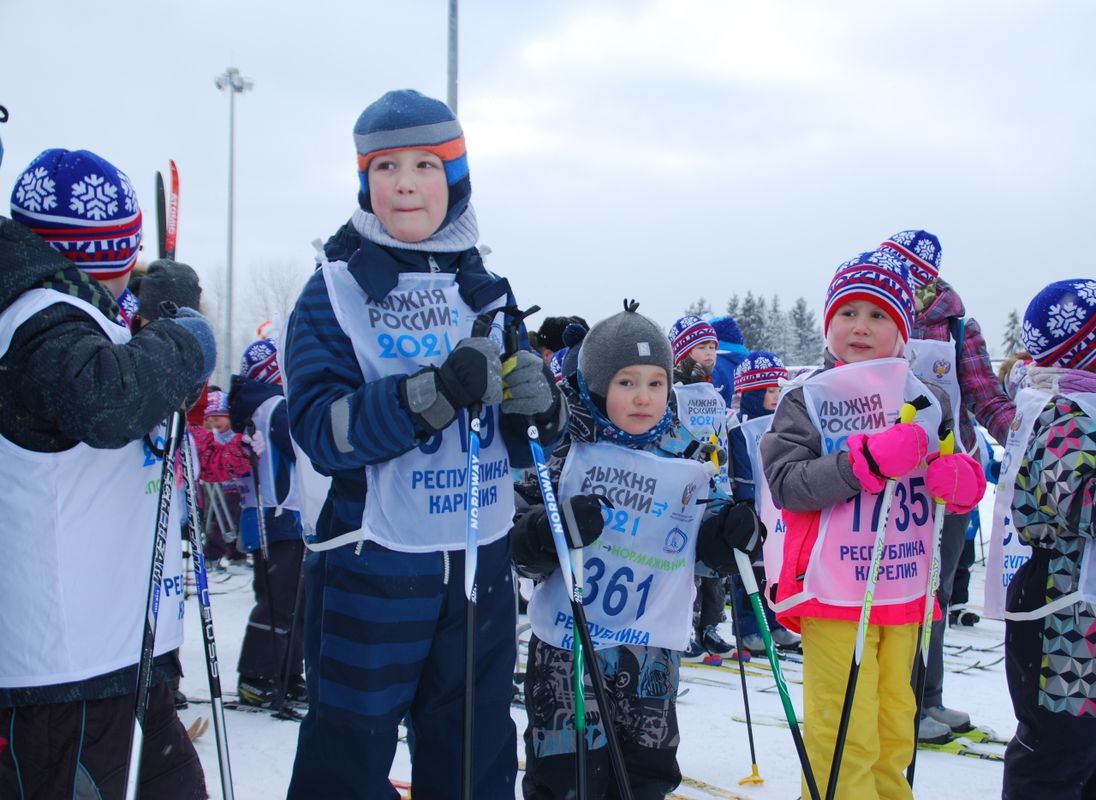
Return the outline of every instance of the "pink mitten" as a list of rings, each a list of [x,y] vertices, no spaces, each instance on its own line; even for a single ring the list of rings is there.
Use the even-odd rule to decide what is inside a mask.
[[[921,427],[913,423],[898,423],[888,429],[871,435],[859,434],[849,437],[848,443],[850,465],[855,475],[865,490],[876,494],[884,489],[887,479],[901,477],[913,470],[924,460],[928,449],[927,435]]]
[[[967,454],[938,455],[931,457],[926,476],[926,487],[935,499],[944,501],[946,511],[959,514],[971,511],[983,497],[986,489],[986,478],[979,462]]]

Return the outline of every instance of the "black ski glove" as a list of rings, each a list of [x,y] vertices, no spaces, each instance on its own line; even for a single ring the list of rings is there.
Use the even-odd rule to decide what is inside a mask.
[[[420,429],[431,435],[445,428],[453,421],[459,409],[477,404],[488,405],[498,404],[502,400],[501,365],[497,346],[486,337],[470,337],[460,341],[440,367],[428,367],[400,381],[400,401],[411,414]]]
[[[767,536],[767,529],[749,504],[744,502],[725,506],[718,514],[702,522],[697,541],[697,557],[711,568],[724,575],[738,573],[734,550],[744,551],[752,563]]]
[[[559,502],[559,508],[567,545],[571,549],[580,549],[594,542],[602,533],[604,522],[602,511],[602,498],[596,495],[578,495]],[[531,531],[536,538],[541,549],[556,552],[548,510],[543,506],[539,506],[539,513],[531,522]]]

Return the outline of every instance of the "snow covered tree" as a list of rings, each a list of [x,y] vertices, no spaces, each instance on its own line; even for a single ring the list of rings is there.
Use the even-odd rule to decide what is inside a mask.
[[[736,293],[728,300],[725,313],[733,318],[737,321],[740,314],[740,305],[741,305],[739,297]]]
[[[774,294],[767,309],[763,348],[772,352],[784,358],[790,349],[792,340],[790,320],[789,315],[782,310],[779,297]]]
[[[1017,309],[1014,308],[1009,314],[1002,342],[1002,355],[1007,358],[1016,352],[1023,350],[1024,346],[1021,335],[1021,321],[1019,317]]]
[[[706,319],[712,312],[712,308],[703,296],[689,306],[685,309],[684,316],[693,315]]]
[[[740,312],[735,317],[743,334],[745,347],[751,351],[760,349],[765,336],[765,301],[763,297],[755,297],[752,291],[748,291],[741,305]]]
[[[813,365],[821,363],[824,342],[821,334],[821,330],[813,310],[809,308],[804,297],[798,297],[789,315],[790,342],[788,351],[784,355],[786,363],[790,365]]]

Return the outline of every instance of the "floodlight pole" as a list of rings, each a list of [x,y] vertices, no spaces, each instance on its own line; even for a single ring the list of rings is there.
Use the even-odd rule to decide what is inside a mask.
[[[458,114],[458,23],[458,0],[449,0],[448,7],[448,51],[447,74],[448,80],[447,103],[454,115]]]
[[[227,250],[224,323],[225,327],[223,367],[225,368],[223,385],[227,386],[230,380],[234,355],[232,339],[234,225],[234,106],[235,96],[253,88],[253,81],[241,76],[237,68],[229,66],[224,73],[215,79],[215,84],[219,90],[228,90],[230,102],[229,132],[228,185],[227,230]]]

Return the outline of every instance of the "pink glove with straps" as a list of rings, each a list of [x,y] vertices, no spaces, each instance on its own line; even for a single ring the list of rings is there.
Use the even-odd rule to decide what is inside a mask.
[[[925,459],[928,449],[927,435],[921,427],[913,423],[898,423],[891,427],[872,435],[858,434],[848,437],[848,452],[851,469],[865,491],[879,494],[884,488],[888,479],[902,477],[917,467]]]
[[[985,493],[987,482],[982,468],[978,461],[966,454],[953,454],[943,455],[935,454],[930,459],[926,477],[926,487],[935,499],[944,501],[946,511],[958,514],[966,513],[974,509]]]

